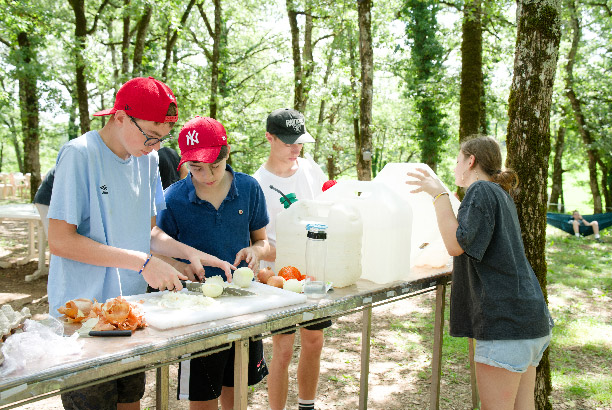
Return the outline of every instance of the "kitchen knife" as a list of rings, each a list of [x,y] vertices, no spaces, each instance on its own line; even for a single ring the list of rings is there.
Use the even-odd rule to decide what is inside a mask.
[[[221,295],[222,296],[253,296],[256,294],[247,290],[235,287],[225,286]],[[202,293],[201,287],[203,283],[186,281],[181,280],[183,287],[192,292],[197,292]]]
[[[93,331],[93,330],[88,333],[90,337],[91,336],[112,337],[128,337],[132,335],[132,331],[130,330],[119,330],[97,331]]]

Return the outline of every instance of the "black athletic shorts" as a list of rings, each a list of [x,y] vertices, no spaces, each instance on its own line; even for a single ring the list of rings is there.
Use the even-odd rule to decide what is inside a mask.
[[[215,399],[219,397],[223,386],[234,387],[234,369],[235,347],[231,348],[217,353],[181,362],[179,368],[179,381],[177,391],[177,399],[187,399],[193,401],[206,401]],[[249,341],[248,385],[253,385],[262,380],[268,373],[263,353],[263,341]]]
[[[61,398],[64,409],[69,410],[116,410],[118,403],[131,403],[141,400],[145,392],[145,373],[143,372],[110,381],[62,394]]]
[[[303,327],[308,330],[322,330],[326,328],[331,327],[333,323],[331,319],[330,319],[309,325],[304,324],[310,322],[305,322],[298,325],[288,327],[279,331],[280,334],[291,334],[295,333],[298,327]],[[312,321],[315,322],[321,319],[319,319]]]

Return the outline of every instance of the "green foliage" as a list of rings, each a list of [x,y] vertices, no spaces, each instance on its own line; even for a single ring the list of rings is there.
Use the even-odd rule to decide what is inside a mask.
[[[442,65],[444,60],[445,52],[437,38],[438,26],[436,17],[439,9],[437,1],[408,0],[401,12],[406,19],[406,28],[407,42],[411,47],[410,61],[406,68],[405,76],[408,93],[415,101],[415,107],[419,117],[416,134],[421,150],[421,160],[435,169],[441,158],[441,147],[449,136],[444,121],[445,115],[441,108],[441,102],[443,98],[439,85],[444,73]]]

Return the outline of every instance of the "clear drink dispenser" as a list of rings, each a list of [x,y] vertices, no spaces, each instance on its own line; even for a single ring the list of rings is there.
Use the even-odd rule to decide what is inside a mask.
[[[277,271],[285,266],[293,266],[299,269],[302,274],[307,273],[305,254],[307,240],[306,229],[307,224],[327,224],[327,230],[325,266],[325,280],[333,283],[334,288],[350,286],[358,280],[362,271],[362,240],[363,224],[360,212],[354,207],[349,204],[334,203],[330,201],[306,200],[300,200],[278,214],[276,228],[276,256],[275,267]]]
[[[307,234],[307,240],[305,252],[306,274],[312,278],[307,279],[304,285],[304,293],[313,297],[323,297],[326,293],[326,276],[325,272],[327,248],[327,232],[328,226],[324,224],[309,224],[306,226]]]

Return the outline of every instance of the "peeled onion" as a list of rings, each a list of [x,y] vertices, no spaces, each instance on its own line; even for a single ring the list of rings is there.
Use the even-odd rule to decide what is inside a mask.
[[[284,282],[283,289],[297,293],[301,293],[303,290],[303,282],[296,279],[290,279]]]
[[[208,277],[206,278],[205,282],[208,283],[215,283],[221,285],[219,286],[223,286],[224,282],[223,277],[219,275],[214,275],[216,276]]]
[[[208,297],[215,298],[221,295],[223,291],[223,286],[215,282],[214,280],[213,282],[208,282],[204,283],[201,287],[203,294]]]
[[[246,267],[242,267],[237,269],[233,274],[233,283],[241,288],[245,288],[250,287],[251,283],[254,278],[254,273],[250,268]]]

